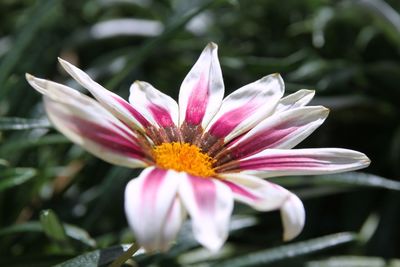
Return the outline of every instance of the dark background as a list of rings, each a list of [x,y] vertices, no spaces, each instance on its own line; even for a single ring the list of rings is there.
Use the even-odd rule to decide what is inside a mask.
[[[89,251],[98,251],[108,264],[112,258],[109,250],[101,250],[115,245],[134,242],[134,237],[127,227],[123,207],[123,193],[125,184],[140,172],[112,166],[93,157],[72,144],[50,126],[44,113],[40,95],[27,84],[24,77],[26,72],[82,90],[56,63],[59,56],[79,66],[107,88],[127,98],[129,85],[135,80],[147,81],[176,99],[180,83],[206,44],[211,41],[219,44],[219,52],[227,93],[271,73],[280,72],[286,82],[286,94],[304,88],[317,90],[312,104],[322,104],[331,110],[328,120],[299,147],[342,147],[364,152],[372,159],[371,166],[359,173],[311,177],[282,177],[273,180],[295,192],[304,200],[307,213],[307,222],[303,233],[291,243],[283,243],[280,237],[282,231],[278,212],[260,213],[237,204],[231,237],[220,254],[212,255],[192,242],[190,232],[183,232],[176,246],[168,254],[136,257],[135,261],[141,266],[173,266],[177,265],[210,266],[221,264],[228,266],[399,266],[400,250],[400,190],[399,178],[400,138],[400,2],[376,0],[351,1],[283,0],[256,1],[252,0],[183,1],[117,0],[69,1],[65,0],[23,1],[1,0],[0,5],[0,266],[51,266]]]

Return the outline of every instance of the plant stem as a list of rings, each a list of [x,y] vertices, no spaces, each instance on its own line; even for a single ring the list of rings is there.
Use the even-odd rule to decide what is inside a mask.
[[[129,259],[133,256],[133,255],[139,248],[139,246],[135,243],[133,243],[129,248],[129,249],[122,254],[114,261],[108,266],[111,267],[119,267],[123,264]]]

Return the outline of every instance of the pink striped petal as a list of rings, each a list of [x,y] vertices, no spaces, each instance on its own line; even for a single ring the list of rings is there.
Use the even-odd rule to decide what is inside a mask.
[[[201,125],[204,129],[220,107],[224,92],[224,87],[222,74],[217,54],[217,45],[213,43],[209,43],[206,47],[195,64],[185,78],[181,86],[179,95],[180,125],[185,123],[191,126],[196,126]]]
[[[179,190],[179,194],[185,207],[191,217],[194,235],[198,242],[207,248],[212,251],[217,251],[227,239],[228,235],[229,222],[233,207],[233,200],[232,193],[228,186],[215,179],[209,178],[197,177],[187,174],[182,174],[181,181],[181,185]]]
[[[351,150],[336,148],[322,148],[318,149],[291,149],[287,150],[273,149],[267,149],[259,153],[239,161],[226,164],[224,171],[240,170],[247,174],[255,175],[262,178],[289,175],[312,175],[336,173],[355,170],[367,167],[370,161],[365,154]]]
[[[177,197],[174,201],[167,215],[163,231],[161,234],[162,235],[161,239],[163,240],[165,245],[161,247],[160,251],[167,251],[171,245],[171,242],[175,240],[178,234],[183,222],[186,217],[186,211],[185,211],[180,199]]]
[[[294,194],[287,192],[290,194],[288,198],[284,204],[281,209],[281,217],[283,225],[283,240],[286,241],[292,240],[300,234],[304,226],[305,222],[305,210],[303,205],[300,199]]]
[[[247,131],[257,124],[263,119],[273,112],[279,100],[282,96],[284,91],[284,84],[282,79],[279,74],[272,74],[245,86],[237,90],[225,98],[220,109],[207,128],[208,133],[212,136],[223,138],[228,141],[241,134]]]
[[[133,83],[130,89],[130,95],[129,100],[132,106],[147,118],[156,124],[164,128],[169,127],[173,127],[178,125],[178,115],[179,117],[178,105],[175,100],[156,89],[151,85],[148,82],[137,81]]]
[[[258,210],[263,211],[270,211],[280,209],[283,226],[283,239],[286,241],[293,239],[302,231],[305,221],[305,211],[302,202],[297,196],[280,186],[261,179],[256,177],[239,173],[221,174],[221,181],[227,185],[232,191],[236,200],[245,203]]]
[[[315,90],[300,89],[302,90],[300,90],[281,99],[278,104],[274,112],[277,113],[282,112],[287,110],[301,107],[306,105],[311,101],[315,94]]]
[[[329,112],[329,110],[321,106],[313,106],[309,107],[303,107],[291,109],[280,113],[276,113],[266,119],[235,142],[229,148],[230,157],[236,159],[240,159],[270,148],[288,149],[292,148],[298,144],[311,134],[314,130],[322,124],[326,118]]]
[[[233,194],[235,199],[248,205],[258,210],[263,211],[269,211],[278,209],[282,207],[282,206],[288,198],[289,194],[288,191],[273,183],[266,181],[254,176],[237,173],[228,173],[219,175],[221,179],[220,181],[226,185],[230,188]]]
[[[142,130],[148,128],[152,125],[147,118],[126,101],[122,98],[108,90],[96,82],[91,79],[86,73],[63,59],[59,58],[59,61],[63,68],[80,84],[88,90],[101,104],[105,108],[115,116],[126,124],[133,128],[136,128]]]
[[[94,100],[68,87],[53,82],[27,75],[28,82],[37,90],[45,95],[44,102],[47,113],[50,119],[57,129],[75,143],[81,146],[98,157],[106,161],[114,164],[133,168],[146,166],[150,161],[146,158],[145,153],[139,145],[139,141],[135,133],[133,132]]]
[[[179,182],[179,175],[177,172],[149,167],[142,172],[139,177],[130,181],[126,187],[125,192],[125,212],[130,226],[133,230],[139,244],[144,247],[146,251],[150,252],[155,251],[164,251],[168,249],[175,238],[183,219],[180,203],[177,199],[177,194]]]

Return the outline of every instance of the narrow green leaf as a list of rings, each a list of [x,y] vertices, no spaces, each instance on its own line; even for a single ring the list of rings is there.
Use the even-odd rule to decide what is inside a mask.
[[[293,177],[281,177],[278,179],[270,179],[276,181],[280,184],[285,185],[298,185],[302,184],[325,185],[331,185],[354,186],[359,186],[381,188],[389,189],[394,190],[400,190],[400,182],[381,177],[377,175],[360,172],[349,172],[347,173],[338,174],[330,175],[322,175],[302,177],[303,176]]]
[[[313,239],[307,241],[299,242],[274,248],[247,254],[215,264],[214,267],[229,267],[250,266],[254,265],[269,264],[282,260],[300,256],[310,254],[337,246],[355,241],[357,236],[355,233],[345,232],[325,236]]]
[[[380,267],[395,266],[389,264],[385,259],[377,257],[355,256],[349,256],[337,256],[322,260],[309,262],[306,266],[309,267],[338,267],[336,266],[345,267],[356,267],[354,266],[363,267]]]
[[[359,239],[360,243],[367,244],[368,241],[372,238],[376,231],[378,227],[380,222],[380,218],[378,214],[374,213],[371,213],[365,221],[361,228],[359,232]]]
[[[397,44],[400,44],[400,39],[399,35],[400,31],[400,16],[398,12],[389,5],[389,4],[382,0],[365,0],[361,1],[353,1],[352,3],[361,7],[371,15],[378,22],[377,25],[381,27],[383,31],[391,40]]]
[[[40,221],[43,227],[43,229],[45,233],[48,237],[57,241],[67,241],[67,238],[65,230],[57,215],[51,210],[43,210],[40,215]]]
[[[150,54],[162,44],[172,37],[194,17],[211,6],[215,6],[227,1],[225,0],[208,0],[206,1],[202,1],[200,5],[195,6],[186,12],[182,14],[176,14],[176,16],[171,16],[171,21],[167,22],[164,31],[159,35],[149,40],[144,44],[140,50],[134,52],[134,54],[130,55],[127,64],[124,69],[107,83],[106,88],[113,89],[131,73],[138,65],[144,61],[146,57]]]
[[[0,158],[0,168],[7,167],[9,166],[9,162],[7,160],[3,159]]]
[[[45,145],[60,144],[70,143],[70,141],[64,136],[60,134],[50,134],[52,135],[47,135],[43,137],[39,138],[25,139],[21,140],[21,139],[13,141],[10,141],[6,143],[0,147],[0,154],[3,155],[19,150],[33,147]]]
[[[96,241],[90,237],[90,235],[84,230],[83,229],[76,226],[67,224],[63,224],[65,231],[65,232],[67,236],[79,241],[91,247],[95,247],[96,245]]]
[[[47,128],[51,127],[51,126],[50,122],[46,119],[30,119],[14,117],[2,117],[4,118],[0,118],[0,130],[26,130],[38,128]]]
[[[319,9],[314,18],[312,28],[313,28],[312,35],[312,39],[314,46],[319,47],[319,48],[324,46],[325,42],[325,30],[330,21],[334,18],[335,14],[335,10],[333,8],[329,7],[325,7],[320,9]]]
[[[39,222],[35,221],[36,222],[31,222],[23,223],[12,225],[11,226],[0,229],[0,236],[4,236],[5,235],[22,233],[35,232],[43,232],[43,228],[41,224]]]
[[[39,1],[27,12],[30,13],[25,16],[29,18],[21,29],[19,29],[18,34],[11,50],[0,63],[0,87],[2,87],[2,90],[0,90],[0,99],[7,94],[12,87],[6,87],[5,84],[10,75],[15,67],[22,59],[25,49],[28,48],[34,38],[39,30],[48,22],[50,15],[54,12],[61,1],[48,0],[46,1]]]
[[[0,236],[23,233],[27,233],[34,232],[43,233],[44,231],[42,223],[37,221],[31,221],[33,222],[22,223],[13,225],[0,229]],[[68,224],[62,224],[65,230],[65,234],[69,237],[73,239],[81,242],[91,247],[96,246],[96,242],[85,230],[74,225]]]
[[[7,169],[0,171],[0,192],[5,190],[22,184],[28,181],[36,176],[36,170],[32,168],[15,168],[11,169]]]
[[[116,259],[125,252],[132,246],[130,245],[120,245],[104,249],[98,250],[83,254],[65,262],[59,264],[54,267],[79,267],[77,266],[94,267],[103,266],[110,263]]]

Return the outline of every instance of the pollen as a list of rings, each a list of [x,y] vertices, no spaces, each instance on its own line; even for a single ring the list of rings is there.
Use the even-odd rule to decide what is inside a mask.
[[[153,148],[153,155],[157,166],[164,169],[172,169],[178,171],[186,172],[193,175],[203,177],[209,177],[215,175],[215,172],[213,168],[213,164],[216,160],[201,151],[200,148],[192,144],[175,142],[170,143],[163,143]]]

